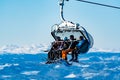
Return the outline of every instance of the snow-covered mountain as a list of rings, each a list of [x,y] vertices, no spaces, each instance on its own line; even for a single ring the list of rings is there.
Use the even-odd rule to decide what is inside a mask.
[[[49,45],[43,44],[36,44],[38,45],[33,44],[31,45],[20,46],[14,45],[8,45],[1,47],[0,48],[0,53],[15,53],[19,54],[20,53],[33,54],[39,53],[44,51],[48,49],[49,47]]]
[[[98,48],[92,48],[88,51],[91,52],[109,52],[116,53],[120,53],[120,48],[109,49],[108,47],[108,49]]]
[[[46,51],[50,49],[50,45],[46,44],[39,44],[35,45],[37,44],[34,44],[30,45],[21,46],[13,45],[8,45],[0,47],[0,53],[16,53],[17,54],[22,53],[31,54],[35,54]],[[96,48],[92,48],[88,51],[91,52],[115,52],[120,53],[120,48],[118,49],[108,49]]]

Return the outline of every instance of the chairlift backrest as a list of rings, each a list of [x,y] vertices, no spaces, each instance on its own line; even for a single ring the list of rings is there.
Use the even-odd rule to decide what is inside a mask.
[[[79,38],[80,36],[83,36],[84,39],[86,40],[88,40],[89,43],[90,43],[89,46],[91,48],[93,46],[93,39],[92,36],[83,27],[79,27],[78,26],[76,27],[76,25],[74,25],[73,23],[69,22],[66,25],[65,23],[62,23],[58,25],[58,24],[55,25],[52,28],[51,34],[52,34],[53,38],[56,40],[58,36],[63,40],[64,40],[65,37],[67,37],[69,39],[70,38],[70,35],[74,35],[74,37],[76,40],[79,40]],[[68,25],[69,24],[69,25]]]

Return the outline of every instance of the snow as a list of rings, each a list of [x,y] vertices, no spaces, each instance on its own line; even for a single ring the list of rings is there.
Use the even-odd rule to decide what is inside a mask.
[[[1,47],[0,48],[0,53],[13,53],[18,54],[22,53],[29,54],[34,54],[42,52],[48,49],[49,47],[49,45],[43,44],[39,44],[37,45],[33,44],[31,45],[20,46],[14,45],[8,45]]]
[[[83,77],[88,80],[89,79],[94,78],[92,77],[99,75],[95,73],[87,73],[89,72],[82,74],[82,78]]]
[[[3,65],[0,65],[0,70],[4,69],[6,67],[10,67],[12,65],[7,63]]]
[[[89,52],[109,52],[120,53],[120,48],[113,49],[109,49],[108,47],[108,49],[98,48],[91,48]]]
[[[20,66],[18,65],[20,64],[17,63],[13,64],[13,66]]]
[[[70,74],[64,77],[67,78],[75,78],[76,76],[76,75],[72,73],[73,74]]]
[[[2,75],[2,78],[10,78],[12,76],[10,75]]]
[[[60,68],[60,65],[56,65],[55,68]]]
[[[48,51],[50,48],[50,44],[33,44],[31,45],[26,45],[22,46],[14,45],[7,45],[0,47],[0,52],[1,54],[6,53],[12,53],[15,54],[13,53],[18,54],[22,54],[20,53],[24,54],[22,53],[27,54],[37,54],[41,52]],[[88,51],[91,52],[109,52],[120,53],[120,49],[119,48],[117,49],[108,49],[96,48],[92,48]]]
[[[120,80],[120,55],[118,54],[113,53],[109,53],[105,54],[104,52],[91,52],[91,53],[79,55],[79,63],[74,63],[73,61],[72,65],[68,66],[61,62],[62,63],[50,64],[45,64],[46,60],[47,54],[42,53],[36,54],[32,55],[34,54],[6,54],[0,55],[0,80]],[[72,58],[70,57],[72,56],[68,55],[68,59]]]
[[[39,44],[35,45],[31,44],[33,45],[20,46],[14,45],[9,45],[1,47],[0,48],[0,80],[40,80],[56,80],[56,79],[60,80],[64,80],[68,79],[73,80],[98,80],[96,79],[105,80],[109,80],[113,79],[116,80],[120,80],[120,49],[104,49],[98,48],[100,49],[95,48],[91,48],[89,52],[87,54],[83,54],[79,55],[79,62],[81,63],[72,63],[72,65],[71,66],[67,66],[61,63],[57,64],[45,64],[47,56],[47,52],[43,52],[46,51],[51,48],[50,47],[48,44]],[[72,58],[70,57],[72,56],[68,55],[68,59]],[[118,54],[115,54],[116,53]]]
[[[20,74],[29,75],[36,75],[40,72],[38,71],[25,71]]]

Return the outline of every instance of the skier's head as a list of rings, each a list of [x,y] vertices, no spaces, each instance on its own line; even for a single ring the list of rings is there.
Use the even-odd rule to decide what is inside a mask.
[[[61,41],[61,39],[58,35],[56,38],[56,41]]]
[[[74,40],[74,35],[70,35],[70,39],[73,40]]]
[[[82,40],[83,40],[83,36],[80,36],[79,39]]]

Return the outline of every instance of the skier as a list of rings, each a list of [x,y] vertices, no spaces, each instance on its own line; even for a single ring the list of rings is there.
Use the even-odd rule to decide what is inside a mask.
[[[76,52],[76,49],[77,49],[81,47],[81,46],[84,42],[84,40],[83,36],[80,36],[78,42],[77,46],[76,44],[76,48],[75,50],[72,51],[72,56],[71,54],[72,58],[68,61],[80,62],[78,60],[78,54],[80,54]]]
[[[67,56],[68,52],[69,52],[73,51],[77,43],[78,43],[74,37],[74,35],[70,35],[70,45],[68,49],[62,50],[62,59],[67,60]]]

